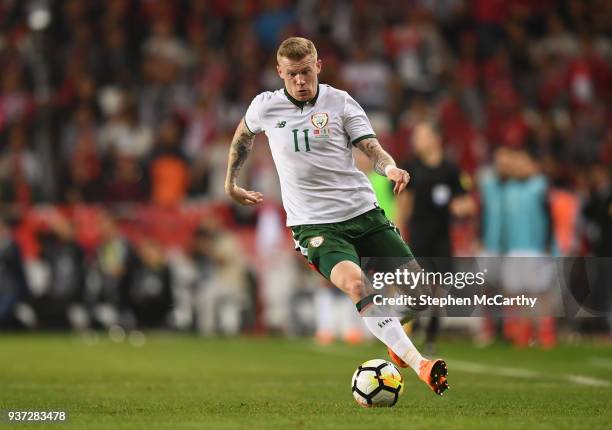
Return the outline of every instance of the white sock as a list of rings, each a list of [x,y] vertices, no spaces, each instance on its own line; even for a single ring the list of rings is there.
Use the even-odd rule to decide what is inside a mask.
[[[404,331],[400,322],[399,318],[395,317],[368,315],[368,310],[372,309],[372,313],[376,313],[376,306],[371,306],[370,309],[366,309],[362,316],[365,324],[372,334],[380,340],[401,358],[419,375],[419,366],[423,358]]]

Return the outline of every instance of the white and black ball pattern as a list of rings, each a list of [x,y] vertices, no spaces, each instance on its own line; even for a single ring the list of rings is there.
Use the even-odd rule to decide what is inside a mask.
[[[402,393],[404,384],[402,375],[394,364],[381,359],[372,359],[359,366],[353,375],[351,384],[353,396],[359,405],[363,407],[389,407],[395,405],[399,397]]]

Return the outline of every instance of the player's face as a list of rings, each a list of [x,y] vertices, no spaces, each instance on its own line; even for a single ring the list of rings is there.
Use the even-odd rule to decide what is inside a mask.
[[[296,61],[283,57],[279,57],[277,68],[278,73],[285,83],[285,87],[290,95],[297,100],[302,101],[308,101],[315,97],[317,91],[318,79],[318,75],[321,70],[321,60],[317,60],[314,56],[308,54],[304,59]]]

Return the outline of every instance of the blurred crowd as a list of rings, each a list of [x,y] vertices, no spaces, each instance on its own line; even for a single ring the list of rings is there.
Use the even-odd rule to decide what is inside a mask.
[[[196,329],[203,334],[211,334],[220,331],[231,333],[254,327],[256,277],[240,257],[234,238],[219,228],[212,219],[199,225],[189,243],[181,253],[169,253],[155,237],[147,237],[137,241],[129,240],[122,232],[117,218],[107,211],[101,211],[97,220],[100,235],[94,249],[89,250],[80,243],[70,218],[60,211],[53,210],[45,216],[47,228],[39,230],[37,239],[40,249],[35,257],[24,258],[17,243],[11,238],[6,225],[0,223],[0,328],[89,329],[110,329],[117,326],[128,330],[170,328],[188,330]]]
[[[564,230],[564,253],[610,256],[612,133],[612,2],[601,0],[359,0],[355,1],[307,0],[118,0],[98,1],[3,0],[0,5],[0,206],[14,228],[31,207],[45,203],[64,205],[101,204],[112,209],[123,204],[143,204],[172,209],[187,202],[222,202],[227,146],[235,127],[255,94],[282,86],[276,72],[276,47],[288,35],[302,35],[313,40],[324,63],[320,81],[348,91],[364,107],[383,146],[402,164],[413,158],[412,129],[423,120],[438,123],[445,156],[459,167],[467,184],[481,181],[483,171],[508,168],[498,150],[526,151],[527,161],[510,175],[531,175],[520,170],[534,160],[551,187],[570,194],[577,215]],[[259,136],[243,179],[247,186],[262,192],[271,206],[259,211],[233,207],[223,226],[254,226],[260,259],[225,272],[219,268],[239,252],[233,228],[198,227],[178,262],[173,260],[172,275],[166,273],[169,249],[154,240],[101,239],[98,248],[83,252],[73,238],[71,222],[52,216],[50,237],[38,237],[41,249],[34,260],[47,262],[47,270],[28,269],[29,285],[24,294],[52,275],[72,278],[48,285],[73,285],[58,294],[79,296],[78,303],[114,303],[114,311],[86,311],[89,323],[162,324],[212,326],[220,322],[167,314],[178,307],[175,300],[194,301],[181,293],[181,282],[192,285],[199,271],[238,277],[236,292],[227,301],[241,320],[251,321],[260,304],[252,291],[255,284],[279,284],[265,269],[266,261],[292,261],[291,279],[302,279],[300,266],[290,254],[272,255],[272,247],[287,248],[281,213],[275,205],[280,199],[277,177],[263,138]],[[206,243],[218,234],[227,235],[226,250],[211,259]],[[3,254],[10,262],[18,252],[5,224],[2,229]],[[272,305],[267,325],[285,328],[283,306]],[[156,291],[160,305],[148,304],[139,310],[137,296]],[[106,282],[133,285],[114,298],[106,294]],[[264,294],[264,302],[285,301],[300,296],[287,292]],[[118,235],[111,210],[101,231]],[[11,263],[2,265],[15,270],[16,285],[26,285],[25,276]],[[83,312],[71,311],[73,324],[84,324]],[[36,311],[36,299],[23,316]],[[574,233],[581,221],[583,234]],[[155,316],[143,316],[144,308]]]
[[[556,182],[584,188],[584,169],[592,162],[612,163],[611,107],[612,87],[611,3],[604,0],[544,0],[346,1],[114,0],[102,2],[27,0],[0,3],[0,88],[0,199],[1,203],[64,202],[147,202],[172,206],[187,197],[218,198],[227,140],[252,98],[260,91],[281,86],[275,70],[275,48],[285,36],[298,34],[313,38],[324,64],[320,81],[348,90],[366,109],[382,142],[401,163],[411,156],[410,135],[413,124],[425,118],[440,121],[447,154],[471,174],[501,145],[534,147],[545,162],[548,175]],[[264,159],[254,167],[253,178],[268,175],[269,165]]]

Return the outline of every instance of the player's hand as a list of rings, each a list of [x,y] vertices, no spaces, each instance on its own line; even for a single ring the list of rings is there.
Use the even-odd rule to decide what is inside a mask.
[[[405,170],[395,167],[388,169],[387,178],[395,182],[393,192],[397,195],[403,191],[406,187],[410,179],[409,173]]]
[[[263,201],[263,196],[261,193],[254,191],[249,191],[235,185],[226,190],[226,192],[233,200],[242,205],[247,205],[247,206],[259,204]]]

